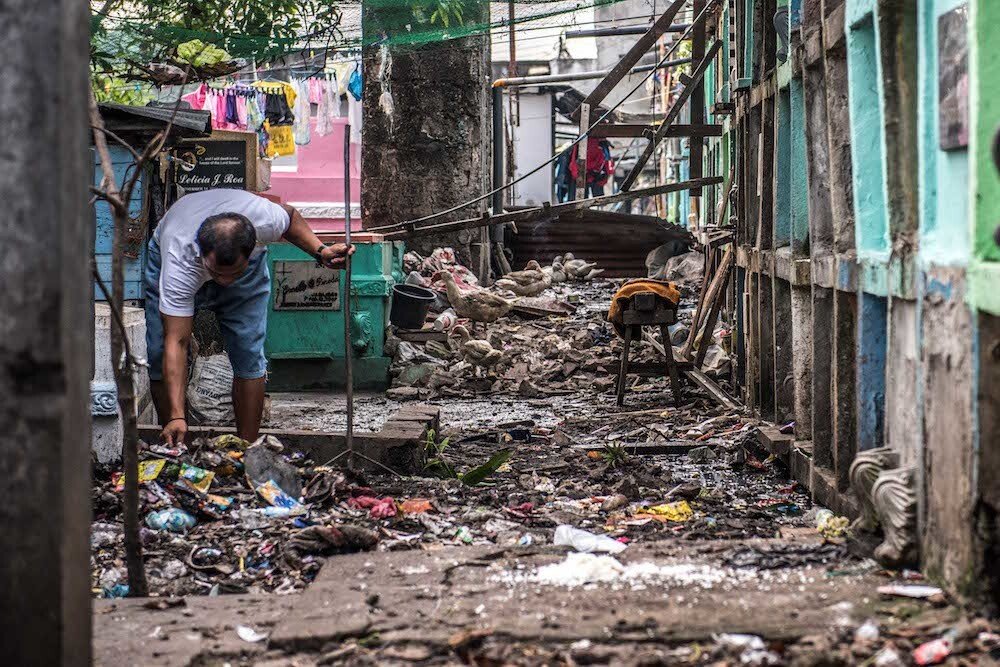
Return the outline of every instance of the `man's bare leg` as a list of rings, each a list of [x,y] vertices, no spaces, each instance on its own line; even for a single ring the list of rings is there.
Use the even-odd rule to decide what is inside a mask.
[[[237,435],[242,439],[252,442],[256,440],[259,432],[263,409],[265,394],[265,377],[253,379],[246,379],[234,378],[232,396],[237,426]]]

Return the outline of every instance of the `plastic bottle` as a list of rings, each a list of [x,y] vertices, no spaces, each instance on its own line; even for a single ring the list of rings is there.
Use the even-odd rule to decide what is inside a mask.
[[[567,525],[561,525],[556,528],[553,540],[553,544],[573,547],[576,551],[588,553],[597,552],[618,553],[626,549],[626,545],[605,535],[598,535]]]
[[[146,518],[146,524],[151,528],[155,530],[166,530],[171,532],[180,533],[186,532],[195,526],[197,522],[193,516],[181,509],[172,507],[149,513]]]
[[[433,323],[433,329],[436,331],[448,331],[457,324],[457,314],[453,309],[449,308],[436,317]]]

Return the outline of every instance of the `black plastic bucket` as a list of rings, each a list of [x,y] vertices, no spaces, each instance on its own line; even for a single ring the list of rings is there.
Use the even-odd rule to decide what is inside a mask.
[[[436,296],[432,290],[414,285],[404,284],[398,284],[393,287],[393,295],[389,318],[391,323],[400,329],[421,329],[432,304],[435,300]]]

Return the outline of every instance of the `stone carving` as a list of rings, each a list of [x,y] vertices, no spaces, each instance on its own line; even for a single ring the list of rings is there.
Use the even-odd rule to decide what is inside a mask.
[[[860,516],[852,523],[852,531],[876,532],[879,522],[872,500],[872,488],[879,474],[898,465],[898,455],[886,446],[859,452],[851,465],[849,473],[851,486],[861,506]]]
[[[92,416],[116,417],[118,414],[118,409],[117,388],[114,382],[91,381],[91,412]]]
[[[872,501],[884,532],[885,540],[875,551],[875,559],[885,567],[896,569],[905,566],[916,565],[918,561],[916,471],[914,465],[883,471],[877,478],[872,487]]]
[[[369,311],[352,312],[352,324],[351,331],[352,345],[357,353],[363,353],[368,347],[372,338],[374,330],[373,317]]]

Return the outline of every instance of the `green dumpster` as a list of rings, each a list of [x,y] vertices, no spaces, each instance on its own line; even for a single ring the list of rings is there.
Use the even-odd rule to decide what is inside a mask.
[[[316,266],[315,260],[288,242],[269,244],[268,258],[272,288],[265,347],[269,366],[268,389],[274,391],[326,390],[344,387],[344,358],[343,271],[335,272]],[[354,385],[359,388],[382,389],[388,386],[388,370],[391,359],[384,355],[385,331],[387,327],[392,286],[401,279],[403,243],[372,240],[370,235],[359,235],[360,240],[351,239],[356,248],[352,263],[351,316],[351,338],[354,351]]]

